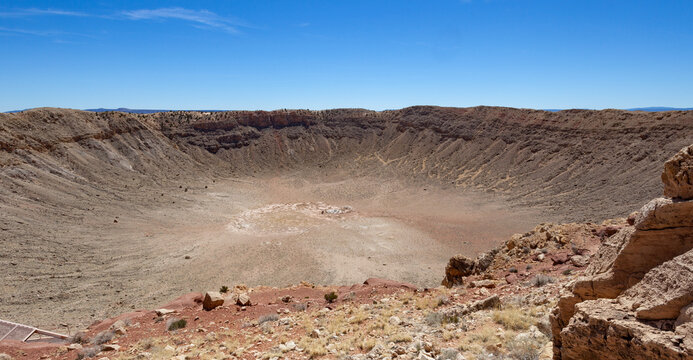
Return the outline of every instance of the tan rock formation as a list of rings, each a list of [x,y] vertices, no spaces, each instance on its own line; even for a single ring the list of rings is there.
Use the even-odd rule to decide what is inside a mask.
[[[693,359],[693,324],[688,310],[693,302],[693,218],[693,202],[690,181],[693,177],[692,146],[688,146],[667,162],[662,177],[665,187],[665,195],[675,197],[654,199],[645,205],[634,218],[632,223],[604,242],[586,270],[585,275],[566,287],[551,317],[555,359]]]
[[[207,292],[204,297],[203,304],[203,308],[206,310],[211,310],[215,308],[224,304],[224,297],[218,292]]]
[[[664,195],[672,198],[693,199],[693,167],[693,145],[686,147],[665,163],[665,167],[661,177],[664,184]]]

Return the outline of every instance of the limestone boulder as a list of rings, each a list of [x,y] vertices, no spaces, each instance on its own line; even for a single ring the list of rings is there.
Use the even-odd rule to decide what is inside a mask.
[[[632,312],[625,306],[620,304],[615,300],[603,299],[582,302],[575,306],[576,311],[568,326],[561,331],[561,345],[559,358],[566,360],[589,359],[604,359],[608,360],[625,359],[639,360],[654,359],[677,360],[689,359],[693,358],[693,350],[685,340],[687,334],[681,334],[674,331],[662,330],[637,320],[632,316]],[[556,354],[554,348],[554,359]]]
[[[249,306],[251,305],[251,301],[250,296],[246,293],[242,293],[238,295],[237,305],[244,306]]]
[[[693,200],[689,201],[666,198],[658,198],[650,201],[642,208],[636,217],[634,226],[639,230],[651,230],[664,229],[676,227],[689,227],[693,226]]]
[[[673,320],[678,318],[682,309],[693,302],[693,249],[649,271],[641,281],[623,293],[619,298],[620,302],[630,306],[632,311],[636,311],[636,318],[644,320]]]
[[[693,199],[693,145],[684,148],[665,163],[663,172],[661,178],[664,185],[664,195],[672,198]]]
[[[224,304],[224,297],[218,292],[206,292],[203,301],[203,309],[208,311],[213,309]]]

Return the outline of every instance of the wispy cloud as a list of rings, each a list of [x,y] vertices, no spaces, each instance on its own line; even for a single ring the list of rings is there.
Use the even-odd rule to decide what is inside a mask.
[[[173,19],[191,22],[198,27],[206,27],[220,30],[231,33],[238,33],[237,27],[242,25],[230,19],[222,17],[213,12],[206,10],[194,10],[177,7],[171,8],[145,9],[127,11],[123,11],[122,15],[132,20],[160,20]]]
[[[42,16],[63,16],[84,17],[91,16],[88,14],[83,12],[62,10],[54,9],[46,9],[30,8],[28,9],[21,9],[9,11],[0,12],[0,17],[19,17]]]
[[[8,36],[17,36],[26,35],[33,36],[54,38],[54,42],[63,42],[65,43],[72,42],[65,39],[65,37],[73,39],[78,38],[94,38],[94,36],[90,34],[86,34],[62,31],[60,30],[37,30],[22,28],[16,28],[0,27],[0,35]]]
[[[10,28],[0,27],[0,33],[19,34],[27,35],[42,36],[55,36],[64,35],[64,32],[48,30],[46,31],[40,31],[27,29],[15,28]]]

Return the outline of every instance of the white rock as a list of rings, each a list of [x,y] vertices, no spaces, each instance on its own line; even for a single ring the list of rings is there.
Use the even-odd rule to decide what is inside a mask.
[[[423,351],[421,351],[418,356],[417,359],[418,360],[435,360],[435,359],[427,354]]]
[[[163,316],[174,312],[176,311],[168,309],[162,308],[160,309],[155,310],[155,311],[158,316]]]
[[[241,293],[243,294],[239,294],[238,297],[237,304],[243,306],[249,306],[251,305],[251,301],[249,296],[245,293]]]
[[[403,322],[402,321],[399,317],[395,316],[391,316],[389,319],[389,323],[393,325],[399,325]]]

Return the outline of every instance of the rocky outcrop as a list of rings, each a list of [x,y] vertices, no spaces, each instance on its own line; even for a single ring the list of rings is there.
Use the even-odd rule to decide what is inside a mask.
[[[673,198],[681,198],[688,199],[693,198],[693,177],[690,176],[693,174],[693,144],[683,149],[665,164],[665,167],[661,177],[664,184],[664,195]]]
[[[548,252],[555,265],[570,261],[578,267],[586,266],[589,256],[589,250],[585,248],[586,244],[593,243],[598,229],[598,225],[579,224],[575,223],[563,224],[544,223],[537,226],[532,230],[523,234],[515,234],[503,244],[487,252],[480,254],[476,259],[471,259],[463,255],[456,255],[449,259],[442,285],[448,287],[464,285],[466,277],[483,274],[492,271],[509,268],[519,261],[531,258],[542,262]],[[605,225],[601,227],[618,227],[615,225]],[[506,278],[510,282],[514,282],[514,280]],[[606,221],[611,224],[613,220]]]
[[[551,319],[554,338],[554,358],[563,360],[591,358],[608,359],[681,359],[693,357],[693,326],[687,311],[693,301],[693,193],[687,193],[686,180],[693,178],[693,167],[687,165],[691,147],[687,147],[667,162],[662,177],[665,184],[665,195],[675,197],[654,199],[644,206],[635,217],[632,226],[627,226],[604,242],[588,267],[585,274],[567,287],[553,312]]]
[[[483,272],[492,264],[494,257],[498,251],[498,248],[485,253],[483,253],[473,260],[463,255],[457,255],[452,257],[449,261],[446,267],[446,275],[442,282],[442,286],[450,287],[464,284],[464,278],[472,275],[476,275]]]

